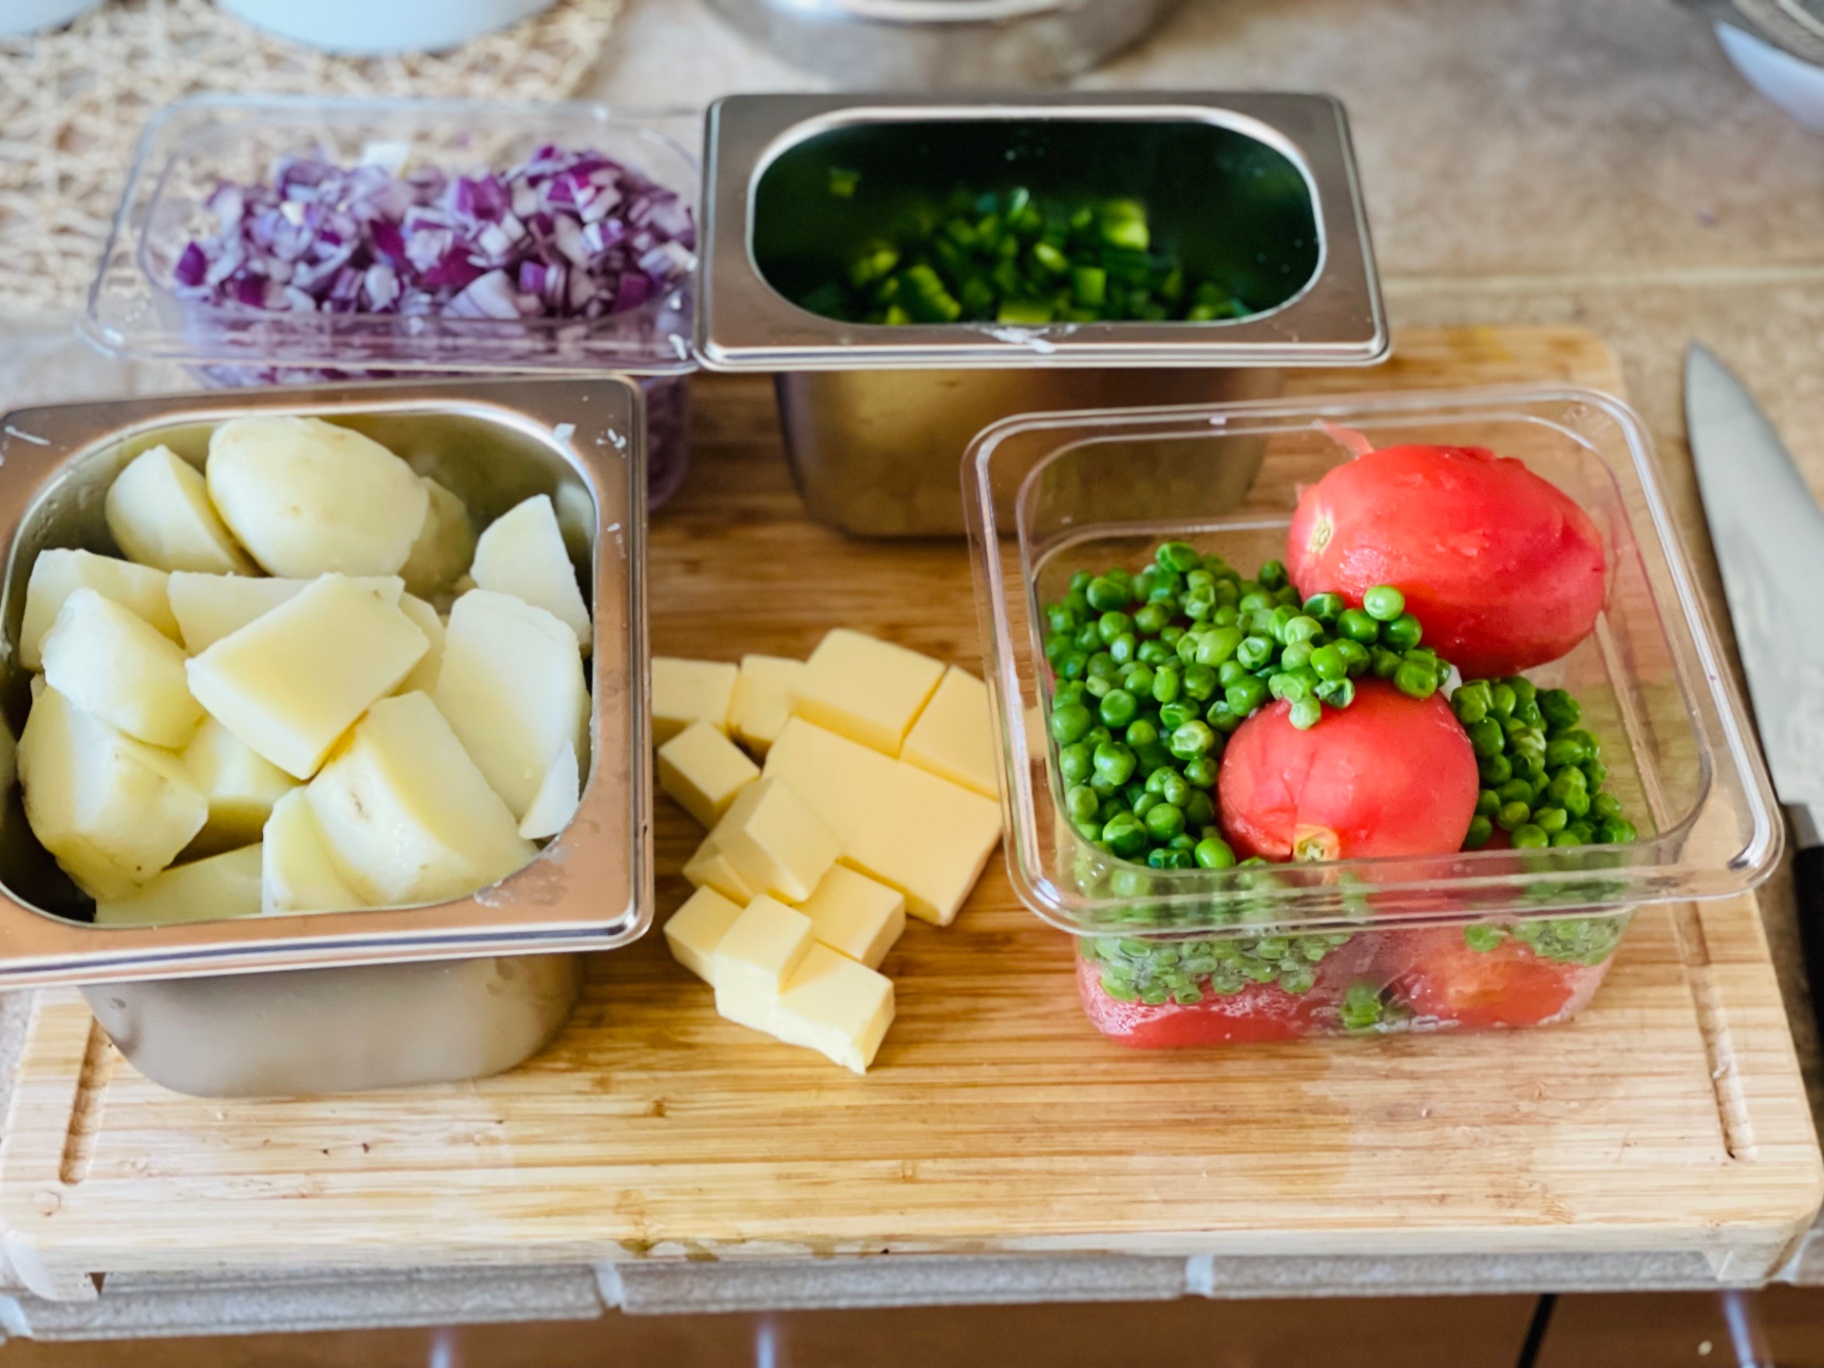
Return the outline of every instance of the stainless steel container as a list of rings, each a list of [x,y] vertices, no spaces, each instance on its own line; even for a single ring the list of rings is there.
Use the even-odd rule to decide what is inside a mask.
[[[1384,357],[1389,342],[1344,111],[1329,97],[1285,94],[1073,93],[938,104],[909,97],[735,96],[710,109],[698,351],[712,369],[776,371],[789,459],[813,516],[856,535],[961,535],[964,526],[958,467],[967,444],[986,425],[1021,412],[1222,401],[1275,394],[1280,366],[1366,365]],[[1155,235],[1195,270],[1234,282],[1257,309],[1244,318],[1215,322],[1114,322],[1017,327],[990,323],[867,325],[821,317],[793,301],[848,268],[853,252],[912,204],[941,201],[959,184],[982,190],[1024,186],[1038,194],[1139,198],[1147,204]],[[829,194],[830,170],[840,168],[855,192],[846,199]],[[1236,468],[1224,483],[1244,492],[1253,470]]]
[[[1180,0],[709,0],[712,10],[795,65],[838,78],[851,88],[916,91],[1005,88],[1054,83],[1089,70],[1151,32],[1178,4]]]
[[[367,433],[457,492],[485,519],[539,492],[555,499],[596,620],[590,769],[576,817],[533,862],[489,889],[438,905],[139,927],[95,927],[91,907],[31,836],[13,783],[0,822],[0,988],[81,983],[114,1043],[149,1076],[178,1090],[214,1096],[327,1092],[482,1076],[512,1066],[544,1045],[568,1017],[581,979],[577,951],[610,949],[643,935],[652,917],[650,730],[646,694],[643,419],[636,387],[612,376],[601,380],[350,386],[208,394],[12,412],[0,420],[0,530],[9,546],[0,616],[8,642],[18,640],[29,569],[40,550],[61,545],[113,554],[101,497],[117,471],[140,452],[161,443],[199,464],[214,424],[246,413],[277,412],[320,416]],[[0,665],[0,709],[15,736],[29,707],[28,675],[11,651]]]

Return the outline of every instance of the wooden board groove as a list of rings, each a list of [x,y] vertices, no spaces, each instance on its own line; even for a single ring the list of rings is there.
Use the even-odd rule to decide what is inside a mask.
[[[57,991],[39,999],[0,1156],[0,1218],[16,1268],[44,1296],[93,1297],[95,1273],[1021,1251],[1118,1251],[1164,1254],[1349,1254],[1700,1250],[1728,1280],[1763,1278],[1818,1210],[1824,1173],[1753,900],[1643,911],[1597,1001],[1572,1025],[1531,1033],[1310,1043],[1176,1054],[1135,1054],[1097,1038],[1076,1007],[1069,941],[1018,906],[997,860],[956,927],[913,926],[886,966],[899,982],[900,1016],[872,1074],[863,1080],[715,1018],[708,992],[669,961],[658,938],[594,961],[578,1013],[554,1047],[521,1071],[476,1084],[319,1100],[229,1103],[182,1098],[149,1084],[98,1040],[80,996]],[[979,668],[968,556],[958,543],[856,543],[805,522],[780,457],[769,385],[762,379],[699,380],[696,470],[677,503],[654,520],[651,581],[654,651],[731,658],[748,651],[803,655],[829,625],[854,625]],[[1296,374],[1298,393],[1558,380],[1621,388],[1607,347],[1580,330],[1413,330],[1381,371]],[[678,872],[699,833],[665,802],[657,826],[662,917],[686,894]]]

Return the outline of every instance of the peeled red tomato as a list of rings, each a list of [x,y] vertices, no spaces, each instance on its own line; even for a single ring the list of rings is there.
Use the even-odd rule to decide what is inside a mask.
[[[1397,586],[1423,627],[1425,642],[1469,679],[1510,675],[1565,655],[1590,632],[1604,600],[1605,556],[1596,525],[1570,497],[1517,461],[1481,448],[1407,445],[1367,452],[1332,470],[1302,493],[1288,536],[1287,567],[1302,595],[1335,591],[1359,607],[1364,590],[1380,584]]]
[[[1338,859],[1445,854],[1460,849],[1474,813],[1480,778],[1468,737],[1440,693],[1418,700],[1377,679],[1358,680],[1354,703],[1340,711],[1326,708],[1319,723],[1306,731],[1293,727],[1285,701],[1262,709],[1235,731],[1223,753],[1218,786],[1221,821],[1229,841],[1239,854],[1279,861],[1290,859]]]

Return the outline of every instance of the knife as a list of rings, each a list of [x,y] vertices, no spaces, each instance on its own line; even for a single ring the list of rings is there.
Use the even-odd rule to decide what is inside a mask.
[[[1688,440],[1766,760],[1793,834],[1798,925],[1815,1016],[1824,1032],[1824,836],[1824,629],[1824,515],[1775,429],[1741,381],[1702,345],[1692,344],[1685,359],[1685,399]]]

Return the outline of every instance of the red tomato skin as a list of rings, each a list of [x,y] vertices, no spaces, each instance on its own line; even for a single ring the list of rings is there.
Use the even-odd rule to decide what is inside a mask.
[[[1422,1026],[1448,1026],[1460,1029],[1523,1028],[1563,1021],[1582,1009],[1599,986],[1612,959],[1591,966],[1543,959],[1512,938],[1485,952],[1468,945],[1462,927],[1447,927],[1409,934],[1410,961],[1394,988],[1411,1008]]]
[[[1206,1045],[1268,1043],[1331,1033],[1315,1016],[1327,1002],[1327,996],[1316,989],[1303,995],[1293,995],[1273,984],[1251,985],[1235,995],[1223,996],[1207,992],[1202,1002],[1190,1006],[1173,1003],[1151,1005],[1112,998],[1102,989],[1098,967],[1080,956],[1077,965],[1079,996],[1086,1014],[1097,1029],[1116,1043],[1135,1049],[1185,1048]]]
[[[1504,676],[1560,658],[1591,632],[1605,597],[1606,561],[1600,534],[1591,519],[1570,497],[1517,461],[1482,448],[1408,445],[1375,450],[1334,468],[1302,492],[1289,533],[1286,565],[1302,595],[1335,591],[1357,607],[1365,590],[1381,583],[1399,587],[1424,629],[1424,643],[1457,666],[1465,679]]]
[[[1420,701],[1380,680],[1359,679],[1353,704],[1342,710],[1325,709],[1320,723],[1305,732],[1293,727],[1283,700],[1259,711],[1234,732],[1224,751],[1217,781],[1222,828],[1238,854],[1282,861],[1295,857],[1340,859],[1451,854],[1460,848],[1473,816],[1480,783],[1473,748],[1440,692]]]

